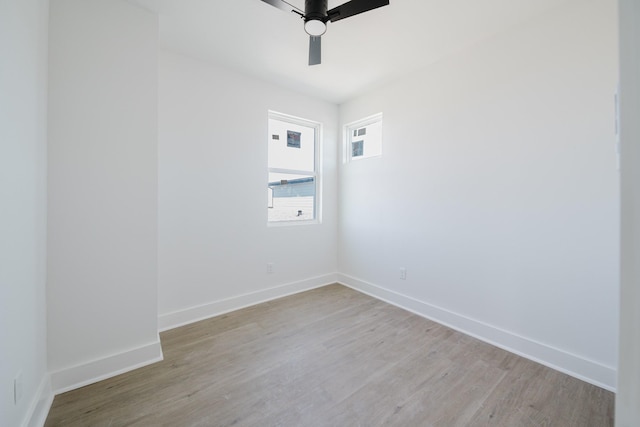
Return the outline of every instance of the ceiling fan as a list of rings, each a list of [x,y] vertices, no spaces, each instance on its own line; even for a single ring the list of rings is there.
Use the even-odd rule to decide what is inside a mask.
[[[316,65],[321,63],[321,37],[326,31],[328,21],[333,22],[375,9],[384,6],[389,5],[389,0],[352,0],[347,2],[332,9],[328,10],[328,0],[305,0],[305,10],[303,11],[284,0],[262,0],[262,1],[287,12],[296,14],[304,20],[304,29],[310,35],[309,50],[309,65]]]

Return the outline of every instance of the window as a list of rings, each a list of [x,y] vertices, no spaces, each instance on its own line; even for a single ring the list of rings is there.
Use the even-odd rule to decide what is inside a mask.
[[[268,131],[268,223],[305,222],[317,220],[319,215],[318,191],[319,185],[318,169],[319,145],[321,125],[318,123],[270,111],[269,116]]]
[[[349,124],[345,126],[345,136],[346,146],[345,161],[351,161],[358,160],[382,155],[382,114],[380,113],[375,115]]]

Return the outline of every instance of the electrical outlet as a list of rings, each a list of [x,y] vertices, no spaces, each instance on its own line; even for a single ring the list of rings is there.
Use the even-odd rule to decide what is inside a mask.
[[[14,379],[14,403],[16,406],[21,399],[22,399],[23,391],[23,383],[22,372],[19,372]]]
[[[271,263],[267,263],[267,269],[266,269],[268,274],[273,274],[274,272],[274,264],[270,262]]]
[[[400,269],[400,274],[399,276],[401,280],[406,280],[406,268],[402,267]]]

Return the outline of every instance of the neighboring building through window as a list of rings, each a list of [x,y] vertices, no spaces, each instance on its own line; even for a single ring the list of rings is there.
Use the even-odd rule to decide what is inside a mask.
[[[268,222],[272,223],[298,221],[313,221],[319,218],[318,206],[319,180],[317,172],[318,168],[320,129],[321,125],[318,123],[270,111],[268,129]]]
[[[350,161],[363,159],[382,155],[382,114],[380,113],[349,124],[345,126],[345,131],[346,151],[345,160]]]

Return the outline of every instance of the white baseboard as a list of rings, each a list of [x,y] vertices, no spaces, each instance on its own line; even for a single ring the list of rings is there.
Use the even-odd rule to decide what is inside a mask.
[[[22,425],[24,427],[42,427],[45,423],[51,406],[53,401],[54,395],[52,391],[50,376],[46,373],[42,379],[30,405],[27,416]]]
[[[51,373],[51,385],[53,390],[56,395],[100,381],[162,360],[163,356],[159,335],[155,342],[123,352],[57,371]]]
[[[333,273],[286,284],[236,296],[173,312],[160,315],[158,319],[159,331],[164,331],[230,312],[236,310],[268,301],[331,284],[336,283],[337,274]]]
[[[584,381],[605,389],[615,392],[617,374],[616,369],[554,347],[533,340],[448,310],[381,287],[344,274],[338,274],[337,281],[341,284],[449,327],[493,345]]]

